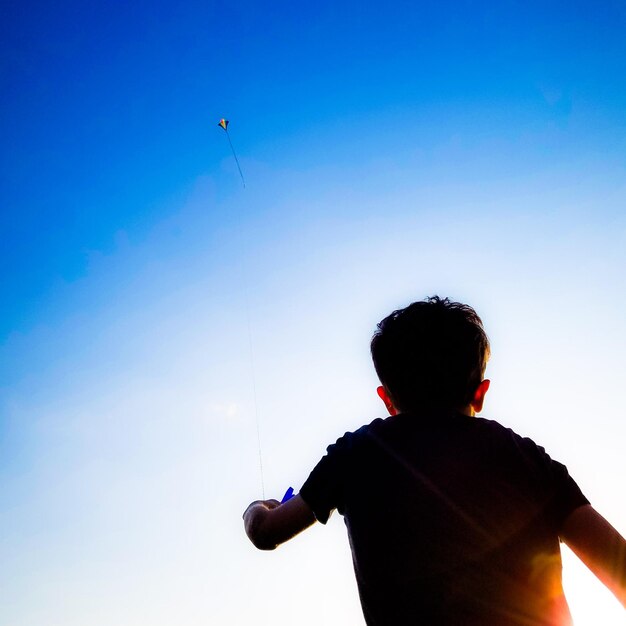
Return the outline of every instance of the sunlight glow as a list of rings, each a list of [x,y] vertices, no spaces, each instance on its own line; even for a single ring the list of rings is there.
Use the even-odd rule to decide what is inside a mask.
[[[623,608],[617,600],[567,547],[562,545],[563,565],[563,578],[565,591],[572,614],[575,626],[624,626],[626,620]]]

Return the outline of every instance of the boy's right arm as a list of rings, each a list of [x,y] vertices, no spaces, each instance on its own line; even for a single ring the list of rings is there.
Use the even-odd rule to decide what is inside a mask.
[[[626,608],[626,541],[615,528],[590,505],[584,505],[574,510],[564,522],[560,535],[562,539],[569,547],[616,597]]]

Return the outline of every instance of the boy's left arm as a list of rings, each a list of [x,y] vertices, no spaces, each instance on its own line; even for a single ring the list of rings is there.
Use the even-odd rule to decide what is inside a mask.
[[[571,549],[600,580],[617,598],[626,609],[626,541],[612,525],[590,505],[584,505],[574,510],[565,521],[559,535]]]
[[[243,515],[244,525],[247,536],[258,549],[265,550],[272,550],[282,543],[292,538],[313,524],[316,520],[312,510],[299,494],[282,504],[275,500],[261,500],[253,502],[248,506]]]

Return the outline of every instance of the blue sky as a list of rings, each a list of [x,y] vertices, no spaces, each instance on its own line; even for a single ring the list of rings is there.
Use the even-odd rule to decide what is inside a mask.
[[[626,11],[620,2],[438,3],[181,3],[23,3],[2,9],[0,276],[0,554],[0,602],[8,624],[94,624],[245,623],[255,611],[281,608],[284,622],[359,623],[359,609],[344,531],[338,519],[270,555],[255,553],[244,538],[239,517],[247,502],[260,496],[256,418],[258,414],[267,496],[279,496],[290,483],[297,489],[332,440],[381,414],[367,348],[375,323],[392,309],[435,292],[469,302],[482,314],[494,348],[488,374],[495,380],[484,414],[533,437],[567,465],[590,498],[624,534],[626,505],[617,495],[623,487],[623,408],[626,227],[625,138],[626,118]],[[566,554],[572,608],[581,626],[622,619],[611,598]],[[248,186],[243,188],[227,141],[216,122],[226,116]],[[328,599],[311,608],[311,596]]]

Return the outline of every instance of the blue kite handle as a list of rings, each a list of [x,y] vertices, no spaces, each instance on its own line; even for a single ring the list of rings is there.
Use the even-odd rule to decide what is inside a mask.
[[[281,501],[281,504],[283,504],[289,500],[293,497],[294,497],[294,491],[293,487],[289,487],[285,493]]]

